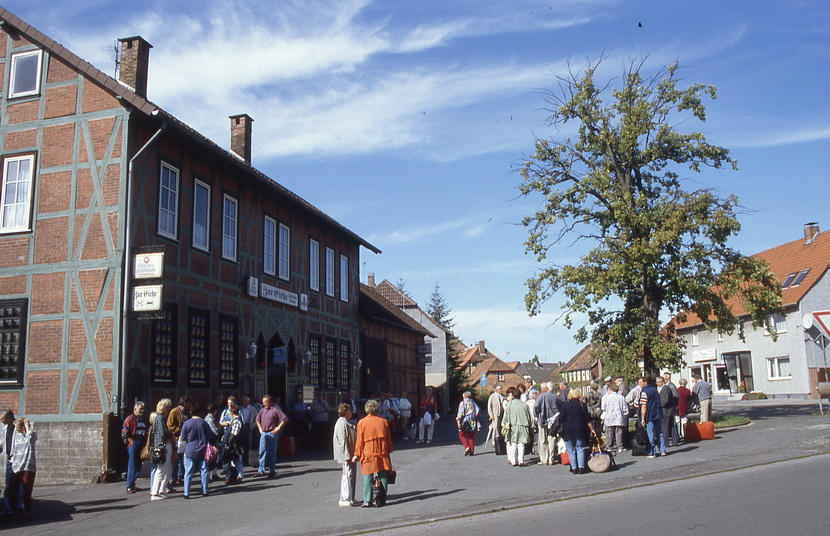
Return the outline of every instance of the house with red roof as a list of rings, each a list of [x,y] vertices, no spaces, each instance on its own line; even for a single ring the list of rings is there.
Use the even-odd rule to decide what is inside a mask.
[[[725,395],[761,391],[771,398],[817,398],[816,383],[828,379],[827,355],[804,330],[803,319],[806,314],[830,309],[830,277],[827,270],[830,265],[830,233],[822,233],[817,222],[804,225],[803,237],[759,253],[753,256],[767,261],[781,282],[784,312],[770,319],[777,336],[775,340],[768,329],[752,329],[748,313],[736,299],[730,304],[739,321],[734,334],[727,334],[708,330],[698,316],[690,314],[686,321],[676,325],[677,334],[686,344],[684,360],[686,364],[680,374],[690,380],[699,375],[711,384],[716,394]],[[744,341],[738,336],[741,331],[745,334]]]

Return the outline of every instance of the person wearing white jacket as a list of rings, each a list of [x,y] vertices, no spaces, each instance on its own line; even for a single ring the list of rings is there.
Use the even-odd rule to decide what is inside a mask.
[[[356,463],[353,459],[356,437],[356,426],[351,423],[352,415],[351,404],[341,403],[337,409],[339,417],[335,424],[333,438],[334,460],[342,466],[341,487],[339,499],[339,506],[357,506],[358,504],[355,500],[356,470]]]

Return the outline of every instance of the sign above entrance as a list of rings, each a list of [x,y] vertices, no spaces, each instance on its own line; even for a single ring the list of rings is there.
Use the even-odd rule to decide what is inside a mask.
[[[268,284],[261,283],[260,288],[260,294],[263,298],[296,307],[299,307],[299,298],[298,294],[283,290]]]
[[[694,351],[691,353],[693,362],[711,361],[717,358],[716,352],[713,348],[708,350],[704,350]]]
[[[164,253],[161,252],[157,253],[141,253],[134,256],[134,279],[149,279],[160,278],[163,276],[164,260]]]

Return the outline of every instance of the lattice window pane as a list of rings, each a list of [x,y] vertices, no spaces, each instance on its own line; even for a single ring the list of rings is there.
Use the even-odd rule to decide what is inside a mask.
[[[325,389],[332,390],[336,388],[336,343],[334,339],[327,339],[325,349]]]
[[[309,352],[311,353],[311,357],[309,365],[309,380],[310,384],[316,386],[320,384],[320,338],[317,336],[310,336],[309,345]]]
[[[171,307],[161,313],[161,318],[154,320],[152,338],[153,338],[151,374],[153,382],[169,384],[176,382],[176,342],[175,329],[177,324],[175,310]]]
[[[219,368],[219,379],[220,385],[229,386],[235,386],[237,383],[237,357],[238,339],[237,318],[221,316],[220,319],[220,345]]]
[[[10,300],[0,302],[0,385],[6,387],[23,385],[23,371],[24,365],[27,300]]]
[[[198,310],[191,310],[189,316],[188,372],[188,380],[190,385],[203,386],[209,384],[209,350],[210,346],[209,341],[209,312]]]
[[[350,345],[348,341],[341,341],[339,349],[340,373],[340,389],[344,391],[350,389],[350,375],[351,371],[350,354]]]

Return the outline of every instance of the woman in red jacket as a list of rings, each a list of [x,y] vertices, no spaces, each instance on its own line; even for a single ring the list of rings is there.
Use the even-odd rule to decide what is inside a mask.
[[[363,507],[379,507],[385,505],[388,486],[388,475],[392,468],[390,455],[393,449],[391,432],[387,420],[378,416],[380,406],[376,400],[371,399],[365,403],[366,417],[358,421],[356,439],[353,462],[361,461],[361,471],[364,477],[364,500]],[[372,501],[372,491],[375,474],[379,477],[381,489],[376,503]]]

